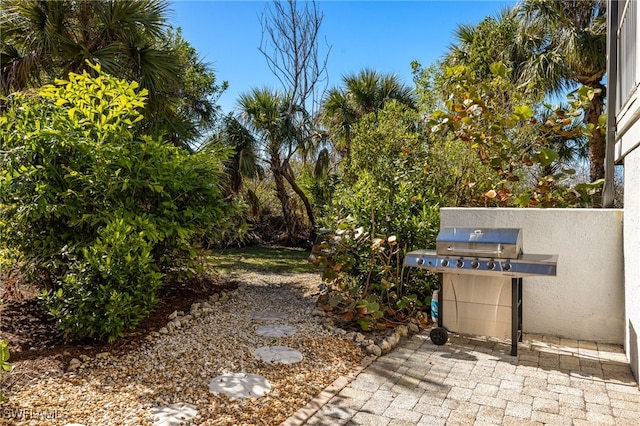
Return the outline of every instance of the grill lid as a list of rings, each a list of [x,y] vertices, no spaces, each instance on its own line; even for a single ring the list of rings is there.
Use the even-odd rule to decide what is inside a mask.
[[[449,227],[447,228],[442,228],[436,239],[436,253],[440,255],[449,256],[463,256],[486,257],[509,259],[518,259],[522,253],[522,234],[521,229],[509,228],[469,228]]]

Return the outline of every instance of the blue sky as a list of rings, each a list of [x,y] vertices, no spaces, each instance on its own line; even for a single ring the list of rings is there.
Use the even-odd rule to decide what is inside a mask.
[[[424,65],[432,64],[444,55],[454,39],[453,34],[459,24],[476,24],[487,16],[496,16],[503,7],[515,5],[517,1],[456,0],[388,1],[337,1],[325,0],[318,2],[319,9],[324,13],[321,34],[331,48],[327,68],[330,87],[340,86],[344,75],[356,73],[365,68],[371,68],[383,73],[395,73],[405,84],[413,84],[410,64],[414,59]],[[182,28],[184,36],[213,67],[219,81],[229,81],[229,88],[218,101],[225,113],[235,108],[239,95],[255,87],[280,88],[278,81],[269,69],[265,58],[258,50],[261,38],[260,15],[268,3],[260,1],[173,0],[171,25]]]

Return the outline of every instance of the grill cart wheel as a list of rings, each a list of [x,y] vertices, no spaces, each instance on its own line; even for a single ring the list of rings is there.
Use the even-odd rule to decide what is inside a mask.
[[[448,334],[447,330],[443,327],[435,327],[437,328],[433,328],[430,332],[430,337],[432,342],[437,345],[444,345],[448,340]]]

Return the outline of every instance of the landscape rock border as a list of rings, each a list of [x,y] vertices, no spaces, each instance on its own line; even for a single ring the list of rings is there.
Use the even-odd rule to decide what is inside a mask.
[[[368,332],[352,331],[348,331],[334,325],[334,321],[322,308],[318,307],[314,312],[314,316],[324,317],[324,326],[335,335],[339,336],[343,336],[361,346],[367,355],[379,356],[388,353],[398,346],[402,339],[406,336],[421,333],[421,329],[416,322],[410,320],[408,324],[401,324],[387,330],[385,332],[366,334]]]

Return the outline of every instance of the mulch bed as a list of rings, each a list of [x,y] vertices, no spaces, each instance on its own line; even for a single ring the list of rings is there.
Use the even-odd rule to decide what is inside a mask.
[[[48,370],[61,368],[71,359],[83,354],[90,356],[103,352],[118,351],[136,346],[150,333],[158,330],[167,324],[169,315],[175,311],[188,312],[193,303],[207,298],[216,293],[236,289],[238,283],[210,276],[204,276],[178,281],[171,281],[163,289],[159,295],[160,302],[154,311],[134,329],[126,332],[124,337],[112,343],[84,340],[64,342],[56,329],[54,322],[32,294],[24,298],[24,292],[8,291],[3,286],[0,277],[0,298],[4,301],[0,308],[0,339],[8,341],[11,356],[10,363],[27,362],[31,369],[40,370],[39,365]]]

